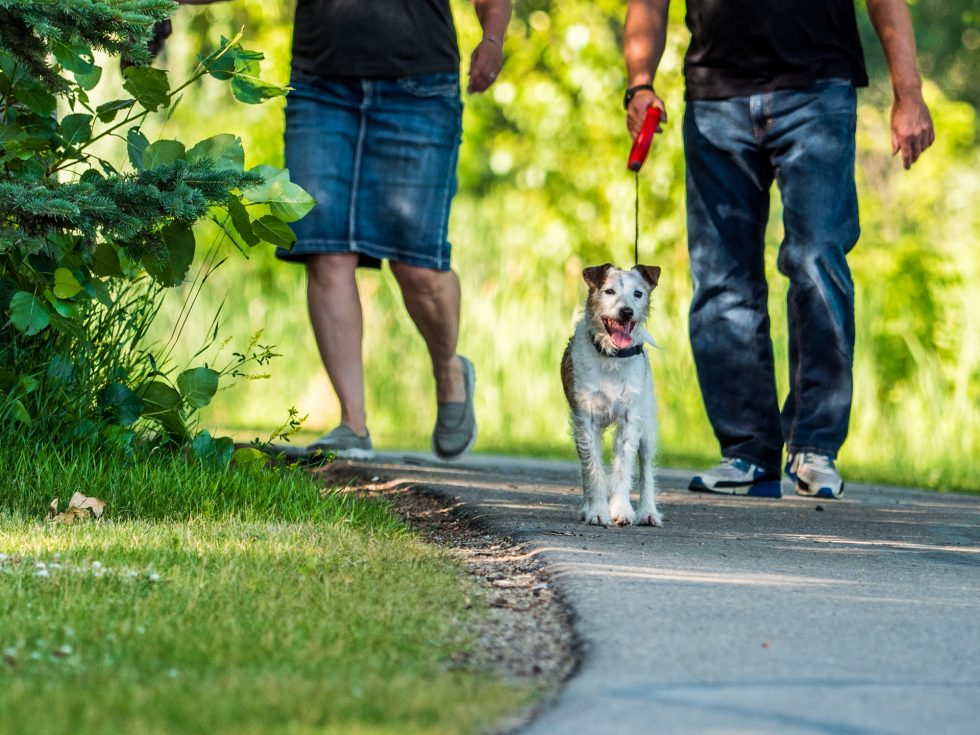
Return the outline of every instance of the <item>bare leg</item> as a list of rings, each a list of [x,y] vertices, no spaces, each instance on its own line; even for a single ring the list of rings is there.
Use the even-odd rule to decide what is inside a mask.
[[[367,434],[364,391],[364,379],[361,346],[363,330],[362,314],[355,274],[358,260],[357,253],[312,255],[307,261],[307,296],[311,322],[322,360],[341,405],[341,422],[361,436]]]
[[[391,262],[391,269],[400,287],[405,305],[425,342],[431,358],[439,402],[460,402],[466,399],[462,369],[456,353],[460,318],[460,285],[455,273]]]

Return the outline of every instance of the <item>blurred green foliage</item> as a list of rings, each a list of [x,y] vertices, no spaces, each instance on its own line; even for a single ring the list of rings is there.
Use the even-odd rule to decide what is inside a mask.
[[[607,260],[628,266],[632,257],[633,182],[624,165],[629,145],[620,101],[625,78],[620,48],[625,2],[611,0],[518,1],[505,44],[506,60],[500,80],[485,96],[466,97],[459,194],[455,200],[450,235],[465,297],[460,351],[474,359],[478,373],[479,450],[573,456],[558,374],[558,362],[585,291],[580,268]],[[856,395],[850,438],[841,456],[844,469],[865,478],[948,487],[980,487],[977,407],[980,396],[980,222],[980,155],[977,148],[976,36],[970,1],[919,0],[914,6],[920,53],[930,64],[924,89],[936,122],[938,142],[909,173],[890,154],[889,85],[865,11],[859,8],[873,82],[860,96],[857,168],[864,236],[850,258],[859,296]],[[682,2],[670,9],[672,26],[656,87],[667,103],[670,120],[641,175],[641,260],[663,266],[664,274],[654,298],[653,333],[663,347],[651,357],[658,390],[665,461],[708,462],[717,455],[717,446],[704,415],[687,339],[687,313],[691,292],[687,261],[680,125],[683,108],[682,56],[688,41]],[[265,325],[264,339],[286,356],[246,400],[216,400],[209,418],[227,427],[260,427],[285,406],[297,404],[312,430],[332,428],[339,416],[307,323],[302,269],[257,253],[247,264],[224,268],[209,283],[214,306],[227,295],[223,313],[227,332],[245,335]],[[426,448],[434,416],[433,388],[427,357],[388,271],[361,274],[370,427],[379,447]],[[192,64],[198,50],[245,24],[249,44],[265,51],[275,83],[288,79],[292,4],[250,0],[185,10],[177,14],[163,64],[176,68]],[[169,126],[194,129],[196,137],[232,129],[243,137],[249,161],[281,161],[283,116],[277,103],[243,110],[230,105],[226,91],[210,85],[190,93]],[[785,282],[775,269],[775,251],[781,236],[781,207],[774,191],[769,252],[770,294],[777,365],[785,366]],[[453,0],[465,73],[480,30],[469,2]]]

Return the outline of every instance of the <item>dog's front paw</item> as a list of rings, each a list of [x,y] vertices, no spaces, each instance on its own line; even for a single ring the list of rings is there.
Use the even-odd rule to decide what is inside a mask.
[[[636,515],[632,506],[628,498],[616,498],[611,501],[610,506],[610,514],[612,522],[618,526],[623,526],[630,525],[634,522]]]
[[[635,521],[636,525],[648,525],[658,527],[663,527],[663,517],[659,510],[655,506],[651,507],[640,507]]]
[[[601,505],[595,504],[589,504],[582,507],[581,518],[588,525],[608,526],[612,522],[607,508]]]

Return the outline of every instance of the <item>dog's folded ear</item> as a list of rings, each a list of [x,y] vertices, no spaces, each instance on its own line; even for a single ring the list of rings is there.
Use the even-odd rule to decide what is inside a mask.
[[[638,271],[645,280],[650,284],[651,288],[655,288],[657,286],[661,272],[661,268],[658,266],[640,265],[634,266],[633,270]]]
[[[582,275],[590,290],[594,290],[599,289],[605,280],[608,270],[614,266],[610,262],[602,265],[589,267],[585,268]]]

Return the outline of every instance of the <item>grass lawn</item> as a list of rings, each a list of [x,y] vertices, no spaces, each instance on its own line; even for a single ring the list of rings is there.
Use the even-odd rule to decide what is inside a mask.
[[[443,551],[426,545],[404,528],[384,505],[336,493],[321,495],[319,487],[301,471],[212,471],[180,458],[145,456],[128,463],[85,455],[69,459],[8,448],[0,450],[0,732],[22,734],[291,733],[463,733],[477,731],[533,695],[528,690],[498,682],[487,672],[460,670],[449,663],[472,645],[474,620],[483,613],[463,570]],[[51,497],[61,496],[63,505],[75,489],[107,500],[106,518],[67,526],[39,522]]]

